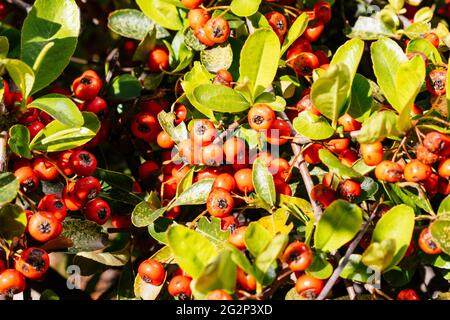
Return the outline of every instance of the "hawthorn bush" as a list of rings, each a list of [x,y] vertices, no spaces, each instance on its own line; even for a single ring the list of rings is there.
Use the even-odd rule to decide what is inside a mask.
[[[5,299],[203,299],[220,300],[243,299],[357,299],[420,300],[449,298],[450,262],[450,94],[447,67],[450,38],[449,28],[450,2],[446,0],[335,1],[311,0],[210,0],[109,0],[95,1],[49,0],[24,1],[0,1],[0,126],[0,298]]]

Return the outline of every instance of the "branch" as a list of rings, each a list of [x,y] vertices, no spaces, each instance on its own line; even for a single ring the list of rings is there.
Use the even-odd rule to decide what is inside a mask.
[[[331,290],[338,278],[344,268],[347,264],[350,256],[354,251],[365,234],[368,229],[370,224],[377,214],[378,209],[381,202],[379,202],[372,212],[369,218],[365,223],[360,231],[348,248],[341,262],[334,272],[325,285],[323,289],[317,298],[317,300],[321,300],[325,299]]]
[[[20,0],[7,0],[8,3],[15,5],[26,11],[28,13],[30,11],[31,11],[32,6],[24,1]]]
[[[292,164],[299,169],[301,175],[310,199],[313,208],[316,224],[318,220],[319,221],[322,215],[322,210],[312,198],[311,200],[311,191],[314,186],[311,175],[309,171],[306,163],[301,153],[301,149],[300,145],[307,144],[310,140],[304,137],[297,132],[290,121],[285,112],[278,112],[280,117],[287,122],[291,129],[292,134],[296,137],[291,143],[292,149],[297,160]]]

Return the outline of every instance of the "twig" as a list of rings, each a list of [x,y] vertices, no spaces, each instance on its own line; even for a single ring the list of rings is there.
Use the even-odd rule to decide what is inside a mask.
[[[280,274],[272,285],[265,291],[261,294],[262,301],[263,300],[271,299],[273,295],[279,287],[285,283],[285,279],[290,277],[291,273],[292,275],[292,270],[288,269],[290,268],[284,268],[280,273]]]
[[[348,248],[341,262],[334,272],[325,285],[323,289],[317,298],[317,300],[321,300],[325,299],[331,290],[338,278],[344,268],[347,264],[349,260],[350,256],[354,251],[367,231],[370,224],[377,214],[378,209],[381,202],[378,202],[377,206],[373,210],[369,218],[365,223],[360,231]]]
[[[322,210],[317,204],[311,197],[311,190],[313,189],[314,185],[312,178],[302,154],[301,153],[301,149],[300,144],[305,144],[301,139],[302,136],[296,131],[291,122],[287,116],[285,112],[278,112],[279,116],[290,126],[292,134],[298,138],[291,142],[291,146],[295,156],[298,159],[292,164],[299,169],[301,175],[310,199],[313,209],[315,218],[315,222],[319,221],[322,214]]]
[[[8,136],[8,132],[7,131],[4,131],[0,132],[0,172],[4,172],[7,171],[8,165],[7,145]]]
[[[8,3],[13,4],[19,7],[27,12],[31,11],[32,6],[24,1],[20,0],[7,0]]]

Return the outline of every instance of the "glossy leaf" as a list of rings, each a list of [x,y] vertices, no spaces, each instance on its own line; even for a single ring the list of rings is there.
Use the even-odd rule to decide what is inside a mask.
[[[381,271],[385,270],[390,264],[396,251],[396,240],[388,238],[380,242],[372,242],[369,246],[364,252],[362,256],[362,262],[373,269]]]
[[[275,77],[278,67],[278,62],[280,54],[280,47],[278,38],[272,29],[267,28],[263,28],[257,30],[248,37],[242,49],[240,60],[240,69],[239,67],[240,78],[238,82],[247,84],[251,94],[252,100],[258,96],[270,86]]]
[[[401,65],[409,61],[408,60],[401,47],[394,41],[390,39],[385,38],[374,42],[371,46],[371,54],[373,65],[375,76],[376,74],[377,81],[385,96],[389,102],[397,111],[401,111],[400,103],[398,99],[397,76]]]
[[[369,117],[371,110],[373,102],[372,90],[369,81],[363,76],[359,74],[356,74],[352,84],[350,104],[347,113],[355,119],[361,122],[365,120]]]
[[[209,106],[203,104],[202,101],[197,100],[194,94],[194,90],[201,85],[206,84],[210,84],[210,81],[213,77],[199,61],[195,62],[193,67],[190,71],[185,74],[182,84],[185,93],[188,98],[190,103],[199,111],[209,118],[214,119],[213,111],[209,109]]]
[[[14,59],[6,59],[2,62],[4,63],[9,74],[16,86],[17,86],[24,97],[28,97],[31,93],[35,82],[35,76],[34,72],[27,64],[20,60]]]
[[[280,55],[283,55],[296,40],[303,34],[306,29],[308,25],[308,17],[306,13],[303,13],[297,17],[290,27],[286,35],[283,43],[282,46]]]
[[[442,59],[440,54],[438,50],[428,41],[424,39],[420,38],[417,38],[410,41],[409,41],[408,45],[406,49],[406,53],[410,53],[419,52],[425,54],[429,60],[435,64],[437,64],[442,63]]]
[[[180,225],[176,225],[169,228],[167,235],[168,244],[174,255],[176,261],[182,269],[190,275],[193,279],[197,279],[201,275],[205,268],[217,255],[215,247],[208,239],[197,232]]]
[[[323,149],[319,150],[319,157],[322,162],[329,168],[329,170],[335,173],[341,177],[345,179],[352,178],[360,178],[361,176],[360,174],[351,168],[340,162],[340,160],[328,150],[326,149]]]
[[[208,196],[211,190],[214,180],[215,179],[206,179],[199,181],[194,184],[178,196],[174,202],[170,206],[168,209],[169,210],[177,206],[205,204]]]
[[[12,152],[20,156],[28,159],[32,159],[32,155],[29,148],[30,138],[30,134],[28,128],[20,124],[16,124],[9,129],[9,137],[8,144]]]
[[[257,269],[263,273],[266,273],[276,260],[281,254],[285,248],[289,240],[288,235],[278,234],[272,240],[260,254],[256,257],[255,261],[255,265]]]
[[[166,236],[168,228],[173,225],[177,224],[173,219],[167,218],[163,216],[161,216],[148,225],[148,231],[151,237],[156,240],[160,243],[165,244],[167,244],[167,238]]]
[[[157,116],[159,123],[164,130],[171,138],[177,144],[184,140],[188,139],[189,135],[186,126],[184,122],[181,123],[177,126],[174,125],[175,115],[174,113],[166,113],[165,111],[161,111]]]
[[[135,278],[134,285],[133,287],[135,296],[139,297],[144,300],[156,300],[156,299],[160,293],[164,285],[164,280],[163,282],[160,286],[156,286],[146,282],[142,280],[142,279],[138,274]]]
[[[341,63],[345,64],[348,68],[350,72],[350,78],[352,82],[354,78],[363,54],[364,48],[364,41],[357,39],[351,39],[344,44],[340,47],[338,49],[331,60],[330,65],[335,65]]]
[[[139,7],[143,12],[146,15],[155,22],[165,28],[172,30],[182,30],[183,24],[176,6],[169,2],[164,0],[136,0],[136,2]]]
[[[384,270],[387,271],[399,263],[403,257],[410,243],[414,228],[414,212],[411,207],[402,204],[391,208],[377,223],[372,235],[372,243],[375,242],[380,243],[384,240],[389,239],[393,239],[395,242],[395,251],[392,259],[389,265],[385,266]]]
[[[12,243],[13,238],[21,236],[25,230],[27,222],[25,211],[17,205],[11,204],[8,203],[0,208],[0,233],[1,237],[7,241],[8,243]]]
[[[321,256],[323,255],[315,254],[313,260],[311,264],[305,272],[309,275],[315,278],[322,279],[327,279],[332,275],[333,271],[333,266],[327,261]]]
[[[331,120],[334,128],[337,126],[337,119],[344,113],[351,88],[351,76],[350,69],[344,63],[340,63],[333,65],[316,81],[314,83],[311,89],[311,96],[314,106],[320,111],[322,115]]]
[[[335,200],[330,206],[325,209],[321,218],[316,225],[316,230],[314,234],[314,240],[315,248],[327,252],[331,252],[340,248],[354,237],[360,229],[363,221],[363,210],[356,205],[343,200]]]
[[[357,138],[359,143],[372,143],[383,140],[384,138],[392,136],[399,136],[402,132],[399,131],[398,124],[398,116],[395,112],[388,110],[384,111],[380,111],[372,114],[363,124],[360,133]]]
[[[74,128],[66,126],[57,121],[53,121],[37,134],[30,144],[30,149],[50,152],[54,152],[66,150],[74,148],[89,142],[96,134],[100,128],[100,122],[94,114],[89,112],[83,112],[84,123],[82,127]]]
[[[264,201],[271,206],[274,206],[276,199],[276,195],[274,182],[273,177],[268,168],[269,163],[266,162],[265,158],[260,157],[255,160],[253,164],[252,176],[253,182],[255,189],[256,194]]]
[[[51,116],[56,120],[69,127],[79,127],[83,125],[84,121],[82,113],[73,101],[67,97],[63,95],[59,94],[49,94],[35,100],[27,106],[30,108],[35,108],[41,110],[45,112]]]
[[[195,282],[195,289],[201,293],[206,294],[213,290],[218,289],[222,289],[229,292],[234,292],[236,284],[236,265],[231,258],[231,252],[227,251],[223,251],[220,255],[215,258],[211,263],[207,265],[205,269],[199,277]]]
[[[441,214],[430,226],[430,232],[434,241],[435,241],[438,246],[442,248],[442,251],[449,255],[450,255],[450,214]]]
[[[148,61],[148,57],[151,50],[153,50],[156,44],[157,35],[157,31],[155,27],[152,27],[140,42],[137,47],[133,55],[132,61],[141,61],[145,63]]]
[[[237,91],[233,89],[226,86],[221,85],[207,84],[201,84],[193,90],[193,97],[204,109],[208,109],[219,112],[238,113],[246,110],[250,108],[250,105],[246,99]]]
[[[141,92],[141,86],[139,80],[135,76],[128,74],[123,74],[116,77],[112,80],[111,88],[108,94],[114,99],[129,99],[134,98],[139,96]]]
[[[230,8],[232,12],[238,16],[243,17],[251,16],[252,15],[257,12],[260,4],[261,4],[261,0],[233,0],[230,5]]]
[[[233,62],[233,52],[230,44],[215,47],[201,51],[201,61],[207,70],[214,73],[222,69],[226,70],[230,68]]]
[[[272,236],[274,236],[279,233],[285,234],[289,234],[293,227],[293,223],[286,224],[288,221],[289,215],[288,210],[284,209],[285,208],[280,208],[273,213],[258,220],[257,223],[264,227]]]
[[[340,274],[340,278],[341,277],[348,280],[365,283],[370,283],[373,278],[377,276],[377,271],[368,267],[362,263],[362,255],[358,254],[351,254],[348,262]]]
[[[255,222],[251,222],[248,226],[244,236],[244,241],[247,248],[251,254],[255,257],[259,255],[269,244],[272,241],[273,237],[263,226]]]
[[[440,215],[446,214],[450,214],[450,195],[449,195],[440,203],[437,214]]]
[[[213,217],[210,217],[210,221],[206,217],[202,217],[198,222],[196,230],[201,234],[210,240],[219,250],[223,249],[227,240],[231,233],[230,229],[225,231],[221,229],[221,219]]]
[[[303,111],[293,120],[293,125],[297,132],[311,139],[316,140],[324,140],[330,138],[335,132],[335,130],[324,117],[316,115],[308,111]]]
[[[11,173],[7,172],[4,172],[0,173],[0,207],[7,203],[11,202],[16,196],[19,190],[19,185],[20,187],[19,180]]]
[[[21,36],[21,57],[24,62],[33,68],[36,74],[36,79],[32,91],[36,92],[44,88],[57,79],[69,63],[70,59],[75,51],[77,44],[77,40],[80,30],[80,12],[75,0],[37,0],[28,14],[23,24]]]

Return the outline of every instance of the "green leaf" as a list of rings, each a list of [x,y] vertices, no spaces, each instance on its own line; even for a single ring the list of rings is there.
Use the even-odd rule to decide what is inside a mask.
[[[128,247],[123,249],[115,252],[79,252],[74,256],[73,264],[78,265],[82,267],[83,271],[88,271],[93,270],[90,272],[87,274],[92,274],[96,273],[99,267],[99,264],[110,267],[123,267],[130,259],[130,252]]]
[[[274,182],[273,177],[268,168],[269,164],[264,157],[260,157],[255,160],[253,164],[252,176],[256,194],[264,201],[268,204],[273,207],[276,201],[276,195]]]
[[[50,289],[47,289],[41,293],[39,300],[42,300],[47,301],[54,300],[52,301],[60,300],[60,298],[54,291]]]
[[[251,254],[255,257],[257,257],[269,244],[272,241],[273,237],[268,230],[267,230],[260,224],[256,222],[251,222],[248,226],[245,233],[244,237],[244,241],[247,248]]]
[[[395,83],[397,90],[398,111],[400,112],[398,120],[398,126],[402,132],[410,129],[412,125],[411,122],[411,111],[415,100],[421,89],[425,79],[426,70],[424,60],[419,56],[415,56],[414,58],[405,63],[400,66],[397,74]]]
[[[35,75],[33,70],[25,63],[20,60],[14,59],[6,59],[2,62],[4,63],[9,74],[15,84],[19,89],[23,96],[25,101],[28,98],[33,88],[35,81]]]
[[[353,81],[363,54],[364,48],[364,41],[357,39],[351,39],[341,46],[338,49],[331,60],[330,65],[335,65],[341,63],[345,64],[348,68],[350,72],[350,77],[351,81]]]
[[[408,205],[414,209],[419,215],[421,210],[422,209],[430,214],[434,213],[433,209],[428,198],[422,196],[416,189],[412,189],[418,193],[416,194],[408,190],[408,187],[400,187],[394,183],[389,185],[384,187],[388,190],[392,190],[395,194],[395,195],[399,197],[399,201],[395,200],[395,203],[400,204],[404,204]],[[392,195],[391,193],[388,194]]]
[[[397,266],[393,268],[389,271],[383,274],[383,277],[391,286],[396,287],[402,287],[410,283],[414,275],[416,270],[416,266],[414,264],[410,266],[407,266],[407,268],[401,268]]]
[[[294,22],[290,27],[287,34],[285,38],[281,49],[280,56],[282,56],[297,39],[303,34],[306,29],[308,25],[308,17],[306,13],[302,13]]]
[[[333,271],[333,266],[319,254],[315,254],[312,263],[305,272],[309,275],[315,278],[322,279],[327,279],[332,275]]]
[[[262,252],[256,257],[255,261],[255,265],[258,270],[265,274],[269,271],[269,269],[281,254],[286,246],[289,239],[288,235],[282,234],[277,234]],[[267,279],[267,274],[266,277]]]
[[[450,121],[450,73],[448,72],[447,71],[446,86],[446,91],[447,109],[447,114],[448,112],[447,119],[449,119]]]
[[[0,36],[0,59],[4,59],[8,57],[7,56],[9,51],[9,41],[7,37],[5,36]]]
[[[134,61],[138,61],[147,62],[148,58],[149,52],[154,49],[156,42],[157,37],[157,33],[156,28],[152,27],[142,40],[141,40],[134,53],[133,56],[132,60]]]
[[[104,232],[102,227],[93,221],[76,219],[71,218],[67,218],[62,222],[63,226],[63,230],[60,237],[69,239],[72,243],[72,246],[68,250],[70,253],[74,253],[99,250],[105,248],[109,244],[108,235],[106,232]]]
[[[386,110],[373,113],[362,125],[361,131],[357,138],[359,143],[372,143],[383,140],[384,138],[394,136],[399,136],[403,133],[399,131],[398,124],[398,115],[394,112],[390,110]]]
[[[438,50],[428,41],[424,39],[420,38],[417,38],[410,41],[406,49],[406,53],[410,53],[419,52],[425,54],[429,60],[435,64],[443,63],[442,62],[442,58]]]
[[[49,94],[35,100],[27,106],[30,108],[35,108],[41,110],[45,112],[60,122],[64,125],[71,127],[79,127],[83,125],[84,121],[82,114],[79,109],[73,101],[67,97],[63,95],[59,94]]]
[[[30,144],[30,149],[51,152],[61,151],[71,149],[87,143],[94,137],[100,128],[100,123],[95,114],[88,112],[83,112],[84,123],[82,127],[73,128],[64,125],[58,121],[53,121],[37,134]]]
[[[156,300],[156,299],[160,293],[165,283],[165,280],[160,286],[156,286],[146,282],[138,275],[135,276],[133,289],[134,287],[134,293],[136,297],[139,297],[144,300]]]
[[[364,40],[376,40],[383,36],[390,37],[394,37],[395,35],[391,29],[381,20],[374,17],[359,16],[355,24],[352,28],[350,33],[347,36],[351,38],[358,38]]]
[[[286,101],[283,97],[267,92],[265,92],[258,96],[255,101],[255,104],[259,103],[263,103],[268,105],[269,106],[275,111],[279,112],[283,112],[285,109],[286,105]]]
[[[17,205],[8,203],[0,208],[0,236],[4,239],[10,244],[15,237],[20,237],[24,232],[27,224],[27,220],[25,212],[22,208]],[[3,173],[0,177],[0,183],[2,183],[5,178]]]
[[[155,22],[165,28],[172,30],[181,30],[183,27],[183,23],[178,11],[177,7],[169,2],[164,0],[136,0],[136,2],[139,7],[143,12],[146,15]]]
[[[280,48],[279,39],[271,28],[263,28],[257,30],[248,37],[242,49],[240,59],[240,69],[239,67],[240,78],[238,82],[247,84],[249,88],[252,101],[269,87],[274,79],[278,68],[278,63],[280,55]]]
[[[308,111],[303,111],[293,120],[293,125],[297,132],[311,139],[316,140],[324,140],[330,138],[335,132],[335,130],[324,117],[316,115]]]
[[[117,300],[127,300],[134,299],[135,297],[134,291],[133,289],[133,285],[135,277],[133,270],[133,266],[130,260],[124,267],[122,270],[117,286]]]
[[[362,122],[368,118],[370,114],[373,102],[372,90],[369,81],[363,76],[359,74],[356,74],[352,84],[351,92],[350,105],[347,113],[351,116],[356,120]]]
[[[372,274],[376,271],[362,263],[362,255],[356,254],[351,254],[348,262],[340,274],[340,277],[346,279],[353,281],[365,283],[373,282],[371,281],[375,274]]]
[[[146,227],[152,223],[166,212],[166,207],[161,208],[159,204],[152,202],[143,201],[137,205],[134,209],[132,213],[132,222],[135,226],[140,227]]]
[[[44,88],[57,79],[69,63],[70,59],[75,51],[77,44],[77,40],[80,30],[80,12],[75,0],[36,0],[31,10],[23,23],[21,36],[21,52],[22,60],[30,66],[32,66],[36,74],[36,79],[32,92],[36,92]]]
[[[431,29],[430,24],[422,21],[421,21],[413,23],[404,30],[404,33],[408,38],[413,39],[421,37],[424,34],[430,31],[431,31]]]
[[[243,252],[232,246],[232,245],[228,244],[227,248],[231,251],[232,255],[231,257],[234,262],[246,273],[251,275],[255,277],[258,283],[262,283],[264,279],[263,280],[263,275],[259,272],[257,272],[255,268],[251,263]]]
[[[172,225],[176,225],[177,223],[172,219],[161,216],[153,222],[152,223],[148,225],[148,231],[151,237],[156,240],[160,243],[165,244],[167,244],[167,236],[166,238],[167,231]]]
[[[333,172],[345,179],[352,178],[360,178],[361,176],[360,174],[351,168],[340,162],[340,161],[337,157],[333,155],[333,153],[326,149],[322,149],[320,150],[319,151],[319,157],[322,162],[329,168],[330,172]]]
[[[238,113],[246,110],[250,108],[250,105],[246,99],[237,91],[233,89],[226,86],[221,85],[207,84],[201,84],[193,90],[193,97],[204,109],[208,109],[214,111],[232,113]]]
[[[173,73],[179,72],[183,70],[190,65],[193,59],[194,55],[194,51],[190,47],[186,45],[184,40],[185,38],[184,33],[180,30],[175,36],[172,43],[169,47],[170,52],[172,49],[173,54],[170,54],[170,58],[169,60],[171,68]]]
[[[226,44],[224,45],[218,46],[201,51],[200,55],[201,61],[205,67],[209,72],[215,73],[222,69],[226,70],[230,68],[233,62],[233,52],[230,44]]]
[[[187,173],[186,173],[178,184],[176,192],[176,196],[178,196],[186,190],[192,185],[193,180],[195,171],[195,167],[191,167]]]
[[[139,96],[141,92],[141,86],[139,80],[135,76],[128,74],[122,74],[122,75],[115,77],[112,81],[111,87],[109,93],[110,97],[114,99],[129,99],[134,98]]]
[[[223,231],[221,228],[221,219],[213,217],[210,217],[210,222],[206,217],[202,217],[198,222],[196,230],[200,233],[206,237],[215,245],[218,250],[222,250],[223,249],[228,238],[231,233],[230,230]]]
[[[205,268],[218,254],[215,247],[208,239],[197,232],[180,225],[176,225],[169,228],[167,232],[167,236],[168,244],[174,255],[176,261],[182,269],[194,279],[199,278]]]
[[[380,243],[384,240],[389,239],[393,239],[395,242],[395,252],[393,255],[392,261],[383,269],[386,271],[392,268],[400,262],[404,255],[410,243],[414,228],[414,212],[412,208],[406,205],[399,205],[390,209],[377,223],[372,235],[372,243],[375,242]]]
[[[161,111],[157,116],[159,123],[164,130],[171,138],[174,142],[178,144],[183,141],[189,138],[189,133],[184,122],[181,123],[177,126],[174,125],[174,121],[176,118],[174,113],[166,113],[165,111]]]
[[[321,113],[324,116],[332,121],[332,127],[336,128],[338,119],[345,111],[351,88],[351,75],[350,70],[344,63],[340,63],[331,66],[312,86],[311,91],[311,96],[313,104]]]
[[[113,187],[118,188],[129,191],[132,191],[134,180],[129,176],[125,174],[118,172],[101,168],[97,168],[95,172],[95,176],[100,180],[104,181],[105,182],[109,185]]]
[[[325,209],[321,218],[316,225],[316,230],[314,236],[314,243],[316,248],[322,251],[329,252],[335,251],[351,240],[359,231],[363,221],[363,211],[356,205],[343,200],[335,200],[330,206]]]
[[[169,36],[170,35],[165,29],[158,25],[157,25],[144,14],[140,11],[135,9],[122,9],[111,12],[108,17],[108,28],[114,32],[124,37],[133,39],[138,40],[143,40],[154,27],[156,30],[156,38],[161,39]]]
[[[182,84],[183,89],[191,104],[199,111],[209,118],[214,119],[213,111],[209,109],[209,106],[205,105],[200,101],[197,100],[194,94],[194,90],[199,86],[203,84],[210,84],[210,81],[213,77],[200,62],[196,61],[193,68],[185,74]]]
[[[371,54],[373,65],[375,76],[376,74],[377,81],[386,98],[395,109],[400,112],[398,96],[399,92],[397,91],[396,82],[397,75],[402,64],[408,62],[407,58],[401,47],[393,40],[385,38],[374,42],[371,46]]]
[[[233,0],[230,5],[230,8],[232,12],[238,16],[243,17],[251,16],[257,12],[260,4],[261,4],[261,0]]]
[[[19,181],[12,173],[7,172],[3,172],[1,173],[0,174],[0,207],[1,207],[5,204],[11,202],[16,196],[20,186]]]
[[[388,238],[380,242],[381,243],[376,242],[372,242],[369,246],[364,252],[362,256],[362,262],[373,269],[381,271],[385,270],[389,266],[396,251],[396,240]]]
[[[13,126],[9,129],[9,137],[8,144],[12,152],[20,156],[28,159],[32,159],[32,155],[30,149],[29,150],[30,134],[28,128],[22,125],[18,124]]]
[[[207,265],[205,269],[199,277],[195,282],[195,289],[201,293],[206,294],[211,291],[217,289],[222,289],[228,292],[234,292],[235,287],[236,283],[236,272],[237,270],[236,265],[231,258],[231,252],[227,251],[223,251],[220,255],[215,258],[211,263]]]
[[[449,195],[440,203],[437,214],[440,215],[445,214],[449,214],[450,212],[450,195]]]
[[[291,221],[287,226],[286,223],[288,222],[289,214],[288,210],[284,209],[285,208],[280,208],[273,213],[258,220],[257,223],[264,227],[272,236],[272,237],[279,233],[285,234],[289,234],[293,227],[293,223]]]
[[[422,22],[426,23],[431,22],[432,19],[434,14],[434,10],[433,10],[429,7],[422,7],[415,13],[413,23]]]
[[[174,202],[170,206],[168,209],[169,210],[177,206],[192,205],[196,205],[205,204],[211,190],[212,186],[214,182],[214,179],[204,179],[194,184],[178,196]]]
[[[434,241],[435,241],[438,246],[442,248],[442,251],[449,255],[450,255],[450,214],[441,215],[441,213],[435,221],[430,224],[430,232]]]

